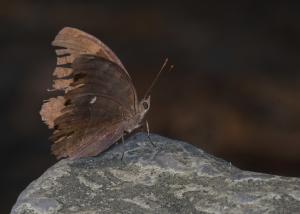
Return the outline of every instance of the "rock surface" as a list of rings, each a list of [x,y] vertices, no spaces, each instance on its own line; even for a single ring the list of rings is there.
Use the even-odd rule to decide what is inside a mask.
[[[125,144],[116,145],[97,157],[77,160],[62,160],[50,168],[39,178],[31,183],[20,195],[12,210],[12,214],[21,213],[129,213],[269,213],[300,213],[300,178],[289,178],[240,170],[229,163],[214,157],[193,146],[183,142],[172,140],[156,135],[151,135],[154,147],[148,140],[144,133],[138,133],[127,140]],[[120,159],[124,151],[124,160]]]

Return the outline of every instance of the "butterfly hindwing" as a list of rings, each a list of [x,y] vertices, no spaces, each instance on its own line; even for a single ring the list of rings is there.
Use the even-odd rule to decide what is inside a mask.
[[[72,81],[71,85],[72,89],[68,90],[64,96],[65,102],[62,110],[62,114],[54,120],[54,132],[52,139],[54,142],[52,150],[55,155],[60,158],[65,156],[76,157],[80,154],[84,156],[91,156],[90,151],[94,154],[99,153],[109,146],[109,142],[113,143],[121,137],[124,131],[123,122],[135,114],[134,105],[134,94],[131,88],[131,83],[122,70],[118,65],[101,57],[90,55],[81,55],[73,62],[72,67],[73,71],[70,77]]]

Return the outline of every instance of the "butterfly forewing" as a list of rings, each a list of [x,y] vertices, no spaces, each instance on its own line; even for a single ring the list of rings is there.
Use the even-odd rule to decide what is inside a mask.
[[[118,58],[109,47],[108,47],[102,42],[95,37],[78,29],[69,27],[65,27],[59,32],[52,43],[53,46],[64,48],[65,49],[60,49],[56,50],[57,56],[63,61],[65,60],[70,61],[75,58],[79,55],[84,54],[91,54],[105,58],[119,65],[127,74],[129,76],[125,68],[121,62]]]

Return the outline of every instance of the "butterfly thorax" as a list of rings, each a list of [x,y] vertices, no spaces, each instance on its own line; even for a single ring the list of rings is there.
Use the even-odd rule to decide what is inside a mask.
[[[125,132],[130,133],[134,130],[138,128],[142,125],[142,118],[139,117],[139,115],[135,115],[134,117],[127,119],[129,120],[124,121]]]

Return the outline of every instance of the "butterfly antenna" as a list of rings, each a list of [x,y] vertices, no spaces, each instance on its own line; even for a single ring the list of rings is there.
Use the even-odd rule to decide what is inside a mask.
[[[166,58],[164,62],[156,76],[152,82],[150,86],[146,92],[144,96],[144,99],[148,96],[151,91],[153,87],[156,83],[160,76],[162,72],[166,66],[168,62],[168,58]],[[170,72],[172,70],[174,66],[172,64],[169,69]]]

